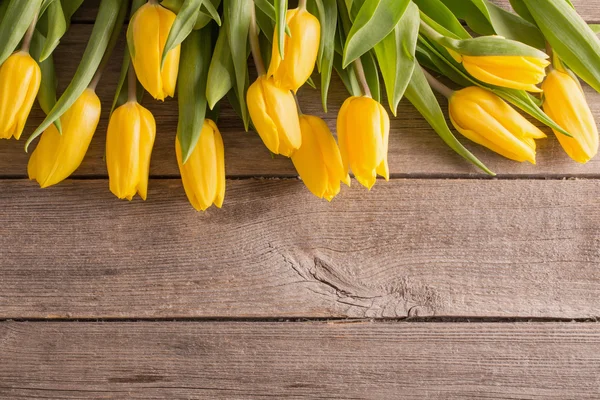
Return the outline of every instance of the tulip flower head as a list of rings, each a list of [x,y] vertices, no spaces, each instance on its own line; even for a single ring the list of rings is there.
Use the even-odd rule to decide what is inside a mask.
[[[224,198],[226,181],[225,176],[224,149],[222,138],[216,125],[211,119],[206,119],[198,141],[188,160],[183,165],[181,147],[178,139],[176,139],[176,154],[185,192],[192,206],[198,211],[204,211],[214,204],[217,208],[221,208]]]
[[[34,102],[41,83],[41,71],[39,66],[35,60],[25,51],[18,51],[11,55],[0,67],[0,138],[7,139],[13,137],[18,140],[20,137]]]
[[[150,112],[135,101],[130,101],[114,110],[109,122],[106,141],[106,161],[108,170],[110,190],[119,198],[131,200],[137,192],[144,201],[147,197],[148,179],[150,160],[156,132],[156,126],[154,118]]]
[[[79,166],[83,160],[98,124],[101,111],[101,103],[94,90],[88,88],[83,93],[67,111],[61,116],[62,134],[60,134],[54,124],[47,128],[42,135],[39,143],[29,159],[28,168],[29,179],[36,180],[42,188],[54,185],[69,177]]]
[[[307,187],[315,196],[331,201],[340,191],[340,181],[350,186],[350,178],[344,166],[339,148],[327,124],[319,117],[307,115],[300,115],[300,126],[302,134],[302,145],[291,157],[293,163],[300,176]]]
[[[249,113],[256,130],[267,148],[274,154],[280,154],[289,157],[301,146],[301,133],[297,108],[293,94],[289,91],[276,85],[273,78],[269,78],[265,75],[260,75],[247,91],[247,101]]]
[[[449,106],[450,119],[455,128],[463,135],[469,139],[505,157],[519,162],[528,161],[535,165],[536,147],[534,139],[541,139],[547,137],[544,133],[499,97],[488,90],[473,86],[457,91],[450,97]]]
[[[161,62],[167,38],[176,16],[173,12],[161,6],[155,1],[150,1],[139,8],[133,16],[128,28],[127,35],[131,57],[137,77],[142,85],[155,99],[164,100],[166,96],[174,97],[179,65],[180,51],[180,45],[169,51],[165,60],[163,68],[161,70]]]
[[[543,58],[520,56],[475,56],[457,55],[457,53],[451,52],[457,61],[461,62],[469,74],[481,81],[492,85],[532,92],[542,92],[536,85],[542,82],[545,76],[545,68],[551,63]]]
[[[277,34],[273,36],[272,56],[267,76],[273,76],[276,84],[282,88],[296,92],[308,79],[313,72],[319,49],[320,37],[320,24],[318,19],[304,8],[298,8],[287,11],[286,21],[290,30],[291,36],[285,34],[284,59],[282,60],[279,49]]]
[[[370,190],[376,181],[377,174],[389,181],[388,154],[388,142],[390,126],[389,116],[381,104],[367,96],[354,96],[347,99],[343,104],[339,112],[337,120],[337,131],[339,144],[345,172],[351,169],[357,180]]]
[[[559,125],[574,137],[570,137],[555,131],[556,136],[566,153],[574,160],[580,163],[586,163],[597,154],[599,145],[598,129],[592,113],[579,83],[566,71],[561,71],[554,69],[548,75],[542,86],[544,93],[544,99],[543,108],[547,115],[553,119]]]

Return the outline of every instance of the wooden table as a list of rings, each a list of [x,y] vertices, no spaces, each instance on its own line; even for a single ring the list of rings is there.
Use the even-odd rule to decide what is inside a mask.
[[[312,197],[297,178],[289,159],[271,158],[255,133],[245,133],[230,107],[224,104],[220,126],[226,147],[227,193],[224,209],[195,213],[185,198],[174,157],[176,102],[146,102],[158,121],[158,135],[152,161],[149,201],[120,202],[109,191],[103,155],[107,118],[123,51],[122,44],[98,89],[105,113],[84,163],[71,180],[43,191],[27,179],[23,142],[0,141],[0,399],[138,398],[143,399],[237,398],[442,399],[600,399],[600,271],[600,157],[583,167],[568,159],[553,136],[540,143],[538,167],[507,161],[477,146],[466,144],[499,175],[495,180],[487,178],[450,151],[405,100],[392,127],[389,158],[392,180],[378,182],[370,194],[355,182],[330,204]],[[96,2],[88,0],[57,51],[56,58],[62,89],[72,76],[92,26]],[[574,1],[579,11],[591,22],[600,22],[600,0]],[[328,122],[333,128],[338,108],[346,95],[339,80],[334,80]],[[317,91],[302,88],[301,99],[305,112],[321,114]],[[600,122],[600,96],[586,87],[592,107]],[[36,109],[29,121],[29,131],[42,121],[43,114]]]

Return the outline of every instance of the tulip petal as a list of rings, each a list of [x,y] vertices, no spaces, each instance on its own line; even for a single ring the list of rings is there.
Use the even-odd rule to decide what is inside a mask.
[[[272,119],[267,110],[267,106],[262,81],[264,77],[259,77],[249,88],[247,92],[247,102],[250,115],[253,123],[258,133],[266,147],[274,154],[279,154],[279,136],[275,122]]]

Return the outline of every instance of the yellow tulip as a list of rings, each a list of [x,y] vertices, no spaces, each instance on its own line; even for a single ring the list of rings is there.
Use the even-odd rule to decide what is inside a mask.
[[[546,135],[498,96],[487,90],[477,87],[469,87],[455,92],[450,99],[449,106],[450,119],[455,128],[463,135],[469,139],[505,157],[519,162],[528,161],[535,165],[536,147],[534,139],[543,139]]]
[[[135,101],[130,101],[119,107],[113,113],[109,122],[106,141],[106,160],[109,178],[110,191],[121,199],[126,198],[130,201],[137,192],[144,201],[147,196],[148,178],[151,154],[156,134],[156,126],[154,118],[150,112]]]
[[[302,145],[291,158],[295,167],[306,186],[315,196],[331,201],[340,191],[340,181],[350,185],[350,177],[344,167],[340,151],[334,138],[326,123],[319,117],[307,115],[300,115],[300,124],[302,135]]]
[[[272,79],[262,75],[250,86],[247,92],[247,102],[250,116],[255,127],[264,144],[273,153],[290,157],[301,145],[301,134],[298,114],[295,100],[291,92],[277,86]]]
[[[599,145],[598,129],[592,113],[579,84],[570,74],[557,70],[553,70],[548,75],[542,86],[544,93],[543,109],[557,124],[571,134],[572,138],[555,131],[556,136],[566,153],[574,160],[581,163],[586,163],[597,154]]]
[[[185,192],[194,209],[204,211],[212,205],[221,208],[224,198],[226,181],[225,176],[224,149],[222,138],[216,125],[212,120],[206,119],[196,146],[185,164],[182,163],[182,156],[180,144],[177,137],[176,142],[176,154]]]
[[[347,99],[340,109],[337,120],[337,130],[340,149],[345,171],[351,169],[359,183],[370,189],[375,183],[377,174],[389,180],[389,171],[387,159],[390,124],[389,116],[381,104],[367,96],[358,97],[354,96]]]
[[[481,81],[492,85],[534,92],[542,92],[536,85],[542,82],[545,76],[545,69],[550,63],[546,60],[541,58],[520,56],[469,56],[461,55],[457,60],[462,63],[465,68],[472,76]],[[454,53],[455,58],[458,56]]]
[[[18,140],[20,137],[30,112],[40,86],[41,80],[41,71],[39,66],[35,60],[26,51],[20,51],[11,55],[0,67],[0,138],[7,139],[13,137]]]
[[[42,135],[39,143],[29,159],[28,168],[29,179],[36,180],[42,188],[54,185],[69,177],[80,165],[86,153],[100,119],[101,103],[93,89],[86,89],[71,107],[61,116],[62,134],[58,132],[57,128],[53,125],[46,129]]]
[[[176,17],[174,13],[154,1],[150,1],[138,9],[132,18],[127,31],[128,38],[131,43],[130,52],[137,77],[142,85],[155,99],[164,100],[166,96],[174,97],[179,65],[180,51],[180,45],[168,52],[163,68],[160,68],[163,52],[169,32]]]
[[[286,20],[291,34],[291,37],[285,33],[284,58],[282,61],[279,50],[277,34],[273,38],[272,57],[267,76],[273,76],[276,84],[285,89],[296,92],[308,79],[313,72],[319,49],[320,37],[320,27],[319,20],[304,8],[287,10]]]

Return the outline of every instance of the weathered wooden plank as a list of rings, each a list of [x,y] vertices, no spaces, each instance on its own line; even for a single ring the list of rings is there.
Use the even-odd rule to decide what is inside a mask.
[[[529,399],[597,399],[600,395],[600,326],[596,323],[441,324],[413,323],[163,323],[142,322],[124,323],[58,323],[4,322],[0,325],[0,350],[4,360],[0,364],[0,395],[4,398],[36,398],[77,399],[85,398],[128,399],[249,399],[277,398],[282,399]]]
[[[583,318],[600,316],[600,224],[600,181],[440,180],[396,180],[378,183],[370,194],[355,184],[331,204],[313,198],[298,180],[228,180],[225,208],[196,214],[187,202],[179,180],[152,180],[148,201],[120,202],[110,194],[106,180],[69,181],[58,187],[42,190],[23,180],[0,181],[0,250],[0,318],[52,318],[253,317],[404,317],[409,315]]]
[[[434,176],[485,176],[451,151],[438,137],[408,102],[404,100],[400,105],[398,118],[393,119],[389,154],[390,170],[393,175],[416,177],[425,175]],[[295,171],[290,161],[282,157],[272,157],[254,132],[244,133],[242,124],[225,100],[219,125],[223,134],[226,151],[226,168],[229,176],[295,176]],[[585,165],[577,164],[566,156],[551,132],[547,129],[550,139],[539,141],[540,147],[537,166],[516,163],[505,159],[465,140],[466,145],[491,168],[502,176],[516,176],[595,177],[600,176],[600,157]],[[146,95],[145,102],[155,115],[158,125],[158,135],[152,160],[151,173],[155,176],[178,176],[174,153],[174,140],[177,123],[177,107],[175,101],[168,101],[164,104],[153,101]],[[106,168],[103,160],[108,114],[118,76],[123,50],[121,46],[117,51],[98,90],[104,106],[103,117],[85,160],[74,176],[106,176]],[[76,62],[82,53],[91,29],[91,25],[74,25],[57,50],[56,60],[61,79],[61,87],[65,87],[76,68]],[[301,89],[301,100],[305,113],[322,115],[334,131],[337,112],[347,94],[339,79],[334,79],[331,90],[330,112],[325,116],[321,111],[319,93],[309,88]],[[0,177],[26,176],[27,155],[23,151],[24,142],[8,141],[0,141]],[[600,121],[600,95],[585,87],[595,113]],[[42,121],[43,114],[38,108],[30,118],[25,137]]]

